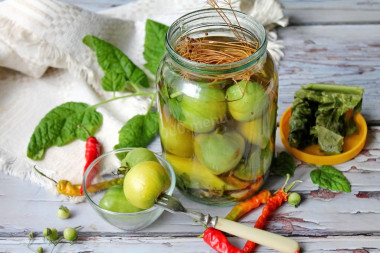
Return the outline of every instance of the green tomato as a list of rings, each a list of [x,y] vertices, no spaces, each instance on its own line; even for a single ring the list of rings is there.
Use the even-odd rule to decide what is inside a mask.
[[[57,213],[58,218],[62,219],[66,219],[70,217],[70,212],[68,208],[62,205],[61,205],[58,210]]]
[[[261,149],[257,147],[256,148],[254,147],[252,152],[248,159],[248,161],[245,166],[245,164],[241,164],[234,170],[234,174],[233,174],[235,177],[244,181],[251,181],[256,180],[256,179],[258,175],[262,175],[262,168],[260,163]]]
[[[40,245],[40,247],[38,247],[36,251],[38,252],[36,253],[43,253],[43,249]]]
[[[168,115],[162,114],[161,118],[159,121],[159,130],[161,142],[165,150],[166,151],[181,157],[189,157],[194,154],[193,145],[193,137],[192,132],[184,127],[172,117]]]
[[[296,193],[297,192],[293,192],[289,194],[288,199],[288,203],[296,207],[300,204],[301,200],[301,198],[300,194]]]
[[[272,160],[273,152],[270,148],[269,143],[265,149],[261,149],[258,147],[252,147],[252,150],[246,165],[241,163],[234,171],[234,176],[244,181],[252,181],[256,180],[258,176],[263,176],[269,168]]]
[[[227,102],[229,111],[233,118],[238,121],[250,121],[256,119],[262,115],[263,111],[267,110],[270,103],[270,98],[268,94],[264,88],[256,82],[248,81],[243,80],[238,83],[239,85],[234,85],[228,88],[226,94],[227,100],[231,102]],[[243,91],[245,87],[245,91],[242,95],[242,89]]]
[[[120,185],[115,185],[107,190],[104,195],[102,199],[100,200],[99,205],[102,208],[111,211],[121,213],[132,213],[142,211],[143,209],[133,206],[126,198],[123,189],[124,188]]]
[[[192,97],[184,95],[181,102],[181,107],[183,118],[179,119],[182,125],[193,132],[202,133],[208,132],[214,129],[217,122],[221,121],[225,117],[226,111],[225,95],[223,91],[218,89],[208,87],[206,88],[202,88],[197,95],[197,97]]]
[[[247,122],[240,122],[237,127],[238,131],[251,143],[256,145],[262,148],[266,147],[269,141],[270,135],[271,134],[270,129],[267,123],[270,123],[265,119],[269,117],[263,117],[265,118],[260,118]]]
[[[52,241],[53,241],[57,240],[58,236],[58,233],[56,229],[54,228],[46,228],[43,230],[43,234],[47,240]]]
[[[64,238],[69,241],[74,241],[76,240],[78,236],[77,232],[75,228],[74,228],[69,227],[64,229],[63,234]]]
[[[127,166],[127,164],[129,168],[131,168],[138,164],[138,163],[146,161],[153,161],[158,162],[157,158],[156,157],[153,152],[145,148],[136,148],[128,152],[124,159],[122,160],[121,165],[122,166]]]
[[[217,131],[209,134],[199,134],[195,139],[194,143],[194,147],[195,153],[199,161],[213,172],[213,174],[218,175],[226,172],[230,170],[236,166],[239,162],[243,155],[245,147],[245,142],[243,137],[239,133],[235,132],[231,132],[220,133]]]
[[[161,193],[168,189],[170,185],[170,178],[166,170],[160,163],[151,161],[148,161],[139,163],[135,166],[126,174],[123,187],[125,196],[130,203],[135,206],[143,209],[147,209],[153,206],[156,200]]]

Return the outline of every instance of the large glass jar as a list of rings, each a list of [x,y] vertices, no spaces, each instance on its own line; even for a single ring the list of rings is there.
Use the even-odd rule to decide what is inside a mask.
[[[213,205],[230,205],[248,198],[258,191],[265,181],[274,154],[277,106],[278,80],[275,66],[270,55],[266,50],[267,44],[266,32],[262,25],[254,19],[241,12],[223,11],[235,28],[244,33],[244,38],[258,42],[257,51],[242,60],[226,64],[209,64],[196,62],[181,56],[175,48],[180,41],[206,37],[224,41],[236,41],[234,30],[225,23],[214,9],[194,11],[180,18],[172,24],[167,33],[166,42],[167,53],[161,62],[157,75],[158,107],[160,117],[159,124],[160,136],[164,155],[174,168],[177,178],[177,188],[187,196],[196,201]]]

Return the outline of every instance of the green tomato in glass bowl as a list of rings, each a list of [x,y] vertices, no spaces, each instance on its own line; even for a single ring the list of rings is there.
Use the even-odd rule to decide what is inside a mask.
[[[180,102],[181,117],[176,118],[181,122],[181,124],[185,127],[191,131],[198,133],[204,133],[209,132],[215,128],[216,123],[224,119],[226,112],[225,94],[222,90],[208,87],[204,87],[198,92],[196,97],[192,97],[185,95],[182,98]]]
[[[133,205],[139,208],[143,209],[147,209],[152,207],[160,194],[168,189],[170,185],[170,178],[166,170],[160,163],[152,161],[146,161],[138,164],[130,169],[125,176],[123,187],[125,196],[128,201]]]
[[[230,113],[235,120],[244,122],[249,121],[256,119],[261,116],[263,112],[267,109],[270,103],[270,98],[268,93],[261,85],[256,82],[248,81],[244,80],[228,88],[226,93],[226,97],[228,101],[228,109]]]
[[[136,148],[128,152],[124,159],[122,160],[121,165],[122,166],[128,166],[130,169],[141,162],[148,161],[153,161],[158,162],[157,158],[156,157],[153,152],[145,148]]]
[[[120,185],[115,185],[107,190],[104,195],[102,199],[100,200],[99,205],[102,208],[111,211],[121,213],[132,213],[142,211],[143,209],[133,206],[126,198],[123,189],[124,188]]]
[[[232,131],[223,132],[215,131],[213,133],[207,134],[200,134],[195,138],[194,145],[194,150],[198,160],[216,175],[224,173],[232,169],[238,164],[244,153],[245,146],[245,142],[243,137],[239,133]]]

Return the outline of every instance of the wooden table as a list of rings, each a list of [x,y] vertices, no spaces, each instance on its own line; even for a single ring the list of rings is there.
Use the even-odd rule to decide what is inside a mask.
[[[336,166],[348,179],[352,185],[352,193],[336,193],[320,189],[311,182],[309,174],[312,169],[306,164],[298,162],[294,178],[304,181],[294,189],[302,194],[303,202],[297,209],[285,203],[271,218],[266,230],[293,238],[300,242],[303,252],[348,252],[353,253],[380,252],[380,80],[380,0],[322,0],[316,1],[294,0],[282,0],[286,14],[290,17],[291,25],[286,28],[279,29],[279,37],[283,39],[286,47],[285,56],[279,67],[279,117],[293,101],[293,94],[301,85],[313,82],[325,82],[363,86],[365,91],[362,113],[367,121],[369,128],[367,142],[363,151],[353,160]],[[50,226],[62,230],[67,226],[83,226],[79,234],[79,240],[74,244],[63,243],[56,247],[55,252],[137,252],[214,252],[198,236],[204,229],[186,217],[164,213],[156,223],[141,231],[132,233],[119,230],[103,221],[87,203],[75,204],[64,202],[59,198],[37,186],[0,173],[0,252],[27,252],[28,234],[31,230],[39,235],[32,246],[41,245],[47,250],[52,248],[41,236],[42,228]],[[119,0],[65,0],[94,11],[110,8],[127,2]],[[231,208],[213,207],[206,206],[188,200],[176,190],[175,195],[188,207],[194,210],[221,216],[226,215]],[[60,204],[65,204],[73,212],[73,217],[68,221],[60,221],[55,214]],[[271,177],[264,188],[277,189],[282,184],[283,178]],[[260,212],[259,210],[243,218],[242,223],[253,226]],[[244,240],[234,237],[230,240],[239,247],[244,246]],[[276,151],[284,150],[277,135]],[[256,252],[274,252],[264,247],[258,247]],[[159,149],[159,140],[152,144],[153,149]]]

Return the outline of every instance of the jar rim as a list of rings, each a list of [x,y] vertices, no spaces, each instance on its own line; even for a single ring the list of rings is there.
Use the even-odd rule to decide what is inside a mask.
[[[248,21],[251,26],[255,28],[254,30],[260,38],[261,42],[259,44],[258,50],[245,58],[235,62],[224,64],[209,64],[196,62],[188,59],[178,54],[173,45],[170,38],[171,38],[179,28],[181,30],[184,23],[188,24],[202,18],[211,17],[219,17],[221,24],[226,24],[220,17],[218,13],[213,8],[201,9],[185,14],[172,23],[166,34],[165,43],[168,54],[175,62],[185,68],[198,73],[206,72],[210,74],[217,73],[233,73],[251,66],[257,62],[266,51],[267,47],[267,32],[260,22],[259,22],[254,18],[243,12],[229,9],[221,8],[226,15],[230,15],[235,19],[235,15],[239,22],[243,20]],[[242,26],[246,31],[253,32],[246,27]],[[186,34],[187,33],[182,33],[178,39]]]

